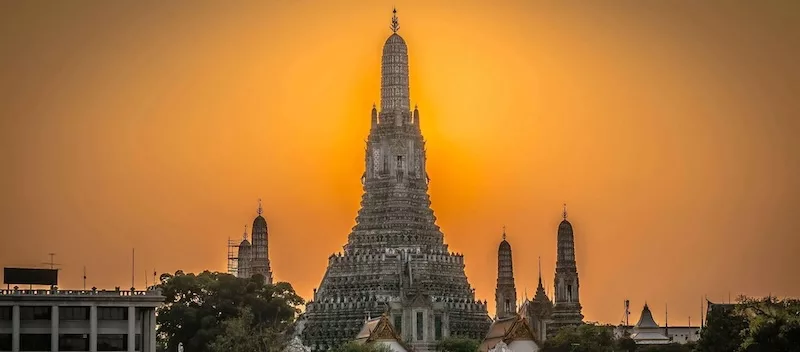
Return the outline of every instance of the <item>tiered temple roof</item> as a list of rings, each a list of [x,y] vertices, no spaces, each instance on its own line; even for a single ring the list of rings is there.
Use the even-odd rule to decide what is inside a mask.
[[[393,16],[392,33],[384,45],[381,66],[381,112],[373,107],[365,160],[366,169],[362,177],[363,194],[360,208],[343,253],[332,254],[320,286],[307,306],[305,317],[307,321],[302,337],[304,343],[315,350],[326,350],[353,339],[359,334],[365,316],[379,316],[388,312],[392,325],[404,339],[427,344],[414,346],[417,351],[431,347],[436,339],[448,335],[481,338],[490,324],[485,303],[477,300],[465,274],[463,255],[449,252],[430,205],[425,144],[420,128],[419,110],[410,111],[408,80],[408,49],[404,40],[396,32],[400,27]]]

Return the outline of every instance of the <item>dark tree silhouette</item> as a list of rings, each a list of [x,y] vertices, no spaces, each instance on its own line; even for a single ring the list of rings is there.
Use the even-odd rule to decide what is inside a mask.
[[[303,299],[297,295],[290,284],[283,282],[272,285],[265,284],[263,276],[257,275],[249,279],[237,278],[229,274],[206,271],[198,275],[188,274],[178,271],[175,275],[165,274],[161,275],[161,282],[158,286],[166,297],[165,304],[158,308],[157,321],[159,325],[158,336],[162,346],[171,352],[177,351],[178,344],[182,343],[186,351],[208,352],[211,345],[224,330],[232,327],[223,325],[226,320],[240,317],[243,312],[252,316],[251,326],[272,331],[284,331],[292,324],[299,311],[298,306],[303,305]]]

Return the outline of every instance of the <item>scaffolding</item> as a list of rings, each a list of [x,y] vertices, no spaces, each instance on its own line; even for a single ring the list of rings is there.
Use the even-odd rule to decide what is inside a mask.
[[[238,276],[238,252],[239,244],[234,240],[228,238],[227,253],[227,269],[229,274],[236,276]]]

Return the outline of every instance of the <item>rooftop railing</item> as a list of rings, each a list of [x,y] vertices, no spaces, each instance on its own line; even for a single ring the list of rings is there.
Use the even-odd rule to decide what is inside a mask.
[[[16,288],[12,289],[4,289],[0,290],[0,296],[84,296],[122,297],[135,296],[156,296],[161,295],[161,290],[137,290],[133,289],[129,290],[122,290],[118,289],[108,290],[98,290],[94,288],[90,290],[70,290],[48,289],[23,289]]]

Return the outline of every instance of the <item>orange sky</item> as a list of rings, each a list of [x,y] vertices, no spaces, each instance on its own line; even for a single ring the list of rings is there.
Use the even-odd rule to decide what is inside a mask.
[[[380,48],[388,35],[392,5],[397,5],[402,35],[409,44],[412,103],[419,104],[423,132],[427,139],[432,204],[451,250],[465,254],[466,272],[479,297],[492,301],[501,226],[507,225],[519,292],[535,292],[537,256],[542,256],[546,284],[552,284],[561,203],[568,203],[575,234],[584,310],[587,320],[619,323],[625,298],[631,299],[634,321],[646,299],[660,323],[668,302],[671,325],[699,319],[701,296],[727,300],[728,293],[800,295],[799,264],[800,141],[800,69],[800,1],[546,1],[393,1],[40,1],[0,1],[0,160],[3,166],[0,205],[0,265],[38,266],[56,251],[62,287],[81,288],[82,266],[87,266],[90,287],[130,286],[130,248],[137,250],[136,286],[144,286],[145,272],[225,270],[226,238],[239,238],[244,225],[251,223],[261,196],[270,228],[270,254],[277,279],[290,281],[306,299],[320,282],[330,253],[340,251],[358,210],[371,105],[379,99]]]

